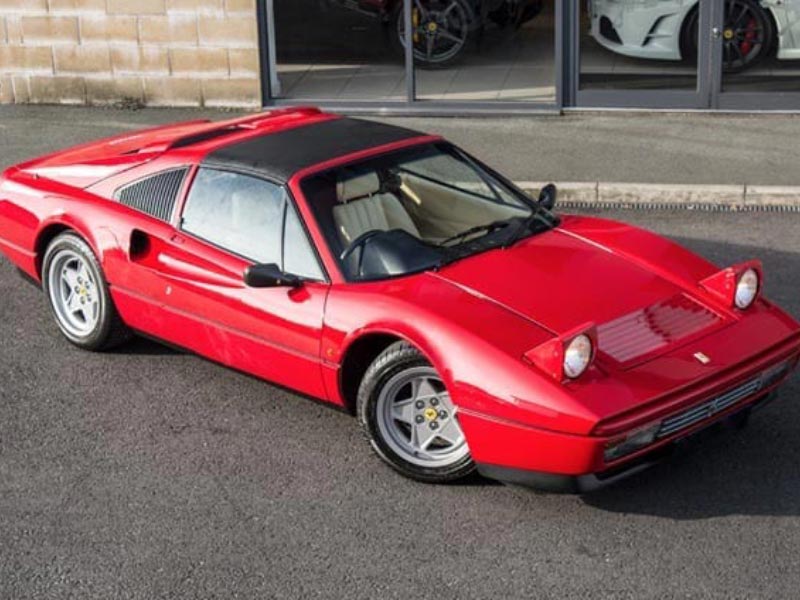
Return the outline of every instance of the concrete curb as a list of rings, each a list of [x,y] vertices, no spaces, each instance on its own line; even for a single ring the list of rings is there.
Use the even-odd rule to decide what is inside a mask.
[[[800,186],[730,185],[707,185],[594,182],[557,182],[559,190],[559,204],[605,207],[616,206],[701,209],[713,208],[727,210],[800,210]],[[535,195],[546,182],[516,182],[522,189]]]

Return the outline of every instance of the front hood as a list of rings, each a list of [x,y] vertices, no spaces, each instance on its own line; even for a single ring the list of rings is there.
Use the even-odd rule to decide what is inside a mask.
[[[594,242],[561,228],[557,228],[528,238],[509,249],[492,250],[455,263],[441,270],[438,276],[474,294],[499,304],[558,335],[590,322],[601,324],[674,297],[682,291],[678,286]]]

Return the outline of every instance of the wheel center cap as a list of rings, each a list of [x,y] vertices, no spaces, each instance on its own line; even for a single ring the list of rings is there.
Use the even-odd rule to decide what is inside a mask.
[[[423,413],[426,420],[430,422],[431,421],[435,420],[438,415],[438,411],[432,407],[428,407]]]
[[[731,29],[726,29],[724,32],[724,37],[727,41],[728,40],[732,39],[734,36],[734,31]]]
[[[431,22],[428,24],[428,28],[429,32],[433,33],[436,32],[438,27],[436,23],[435,22]]]

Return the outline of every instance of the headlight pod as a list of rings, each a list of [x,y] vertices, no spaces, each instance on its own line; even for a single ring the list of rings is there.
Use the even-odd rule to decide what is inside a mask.
[[[716,296],[729,307],[741,310],[745,310],[752,306],[760,293],[762,287],[763,273],[760,261],[750,261],[750,262],[727,268],[701,281],[700,285],[707,291]]]
[[[597,338],[596,327],[593,323],[588,323],[568,333],[550,340],[525,353],[524,358],[528,361],[560,382],[580,377],[590,366],[594,358]]]
[[[743,310],[750,307],[757,297],[760,286],[760,278],[757,271],[752,268],[748,268],[739,275],[735,291],[734,302],[736,307]]]

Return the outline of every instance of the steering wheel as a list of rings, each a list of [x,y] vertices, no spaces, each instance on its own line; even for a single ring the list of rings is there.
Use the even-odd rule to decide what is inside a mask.
[[[359,248],[364,246],[367,241],[379,234],[386,233],[382,230],[370,230],[360,235],[352,241],[340,255],[340,260],[345,261]]]

